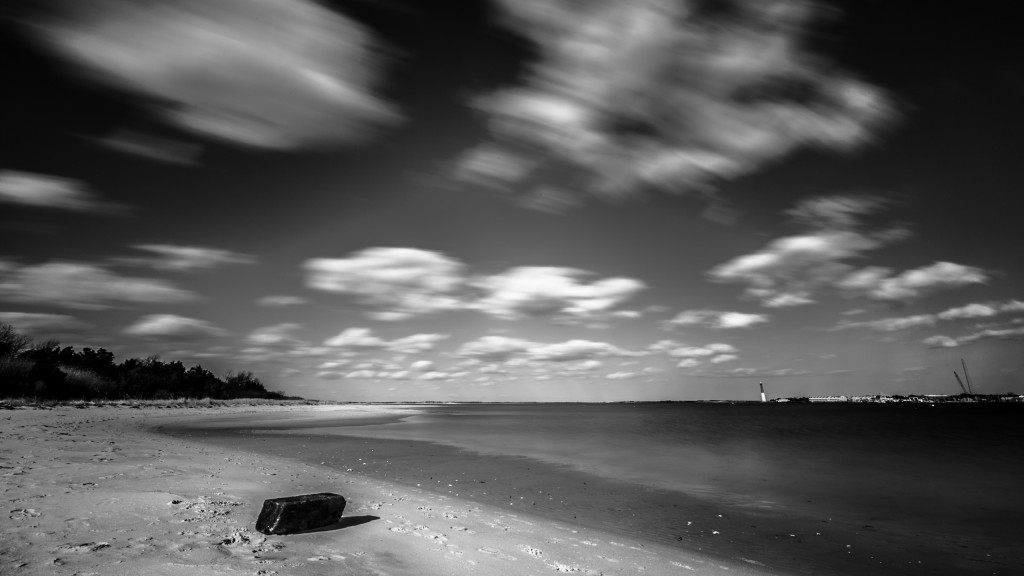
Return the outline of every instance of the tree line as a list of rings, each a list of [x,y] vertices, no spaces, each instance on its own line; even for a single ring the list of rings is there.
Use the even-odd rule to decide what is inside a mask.
[[[294,398],[267,389],[252,372],[228,373],[223,379],[198,365],[187,368],[179,361],[164,362],[154,355],[145,359],[129,358],[117,364],[114,354],[105,349],[62,347],[55,341],[35,342],[28,336],[18,333],[12,325],[0,324],[0,398],[34,398],[58,400],[211,398],[216,399],[257,398],[281,400]]]

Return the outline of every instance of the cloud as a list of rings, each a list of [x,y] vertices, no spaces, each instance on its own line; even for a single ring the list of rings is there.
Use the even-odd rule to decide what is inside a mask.
[[[956,347],[969,344],[981,340],[986,340],[993,339],[1000,340],[1024,338],[1024,327],[1012,327],[1010,328],[991,328],[985,329],[966,335],[954,338],[942,335],[938,335],[932,336],[923,340],[925,344],[931,347]]]
[[[183,0],[171,3],[154,0],[98,0],[85,6],[74,2],[61,3],[58,11],[33,23],[33,30],[56,52],[92,74],[91,78],[101,84],[137,93],[153,112],[174,126],[229,143],[260,148],[285,149],[318,146],[364,139],[373,125],[396,118],[390,106],[372,93],[378,58],[371,35],[353,21],[310,0]]]
[[[414,362],[410,364],[409,369],[417,371],[424,371],[428,370],[433,367],[434,363],[428,360],[420,360]]]
[[[876,249],[883,245],[882,241],[860,232],[847,230],[823,230],[776,239],[757,252],[735,258],[711,269],[708,273],[711,279],[716,282],[747,284],[746,295],[758,300],[764,305],[770,307],[786,307],[813,303],[812,293],[819,287],[837,282],[850,272],[851,268],[844,261],[860,256],[864,252]]]
[[[476,310],[502,319],[513,320],[535,316],[544,316],[565,322],[577,320],[611,318],[615,308],[645,288],[644,282],[630,278],[614,277],[584,281],[592,273],[572,268],[550,267],[516,267],[497,274],[469,276],[464,264],[441,253],[413,248],[393,248],[378,247],[361,250],[346,258],[332,259],[321,258],[308,260],[305,264],[307,286],[314,289],[354,296],[358,302],[372,308],[371,318],[387,321],[400,320],[429,313],[450,310]]]
[[[540,361],[565,362],[581,360],[599,357],[626,357],[643,355],[644,353],[625,350],[608,343],[576,339],[554,344],[540,344],[532,346],[527,352],[529,359]]]
[[[931,265],[894,274],[890,268],[870,266],[857,269],[848,262],[909,236],[909,230],[900,226],[870,230],[864,228],[865,217],[887,206],[888,202],[872,196],[821,196],[803,200],[787,212],[796,224],[809,229],[806,233],[776,239],[757,252],[737,257],[711,269],[707,274],[716,282],[746,284],[745,294],[767,307],[789,307],[814,303],[814,292],[823,287],[832,287],[851,295],[886,301],[910,301],[936,291],[987,282],[987,274],[979,268],[941,261]]]
[[[865,195],[858,196],[848,195],[830,195],[811,197],[803,200],[785,212],[795,222],[808,228],[825,230],[852,229],[861,225],[865,217],[878,211],[888,206],[891,202],[881,197]]]
[[[630,379],[634,378],[638,376],[638,374],[634,372],[621,371],[609,373],[604,377],[607,379],[615,380],[626,379]]]
[[[851,322],[847,321],[840,322],[833,330],[839,330],[855,328],[867,328],[887,332],[895,331],[924,326],[931,326],[940,321],[951,321],[967,319],[987,318],[1007,313],[1024,312],[1024,302],[1015,300],[1005,302],[971,303],[963,306],[951,308],[936,314],[925,314],[902,317],[887,318],[870,321]]]
[[[756,314],[703,309],[701,310],[685,310],[672,319],[666,322],[667,327],[694,325],[701,325],[718,329],[747,328],[757,324],[767,322],[769,317],[762,314]]]
[[[316,378],[326,380],[336,380],[344,378],[346,375],[346,373],[338,371],[332,370],[322,370],[315,373],[314,376]]]
[[[136,249],[154,254],[154,257],[126,258],[119,258],[118,262],[136,265],[143,265],[166,271],[181,272],[186,272],[211,269],[220,266],[234,264],[255,264],[258,260],[253,256],[234,252],[227,250],[203,247],[153,244],[145,244],[132,246]]]
[[[366,328],[348,328],[337,335],[326,340],[324,344],[331,347],[347,349],[353,351],[382,350],[405,354],[418,354],[433,349],[437,343],[450,337],[444,334],[416,334],[389,341],[373,335],[371,330]]]
[[[429,381],[436,380],[445,380],[450,378],[450,374],[446,372],[440,371],[429,371],[419,375],[417,379]]]
[[[2,170],[0,174],[0,203],[18,204],[32,207],[60,209],[83,212],[117,213],[126,210],[125,206],[102,201],[91,192],[84,183],[76,180],[45,175],[7,170]]]
[[[8,324],[22,332],[35,335],[46,335],[56,333],[79,332],[91,326],[73,317],[67,315],[44,313],[11,312],[0,312],[0,323]]]
[[[589,283],[581,282],[580,277],[587,275],[585,271],[570,268],[548,267],[517,267],[498,274],[477,279],[472,283],[487,294],[475,303],[475,307],[498,318],[515,319],[527,316],[564,316],[580,318],[588,318],[608,311],[631,298],[645,288],[644,282],[628,278],[606,278]]]
[[[476,340],[465,343],[455,352],[456,356],[490,362],[512,361],[561,362],[570,362],[601,357],[628,357],[641,356],[646,353],[622,349],[609,343],[575,339],[559,343],[548,344],[501,336],[485,336]]]
[[[943,347],[956,347],[961,344],[956,339],[942,335],[936,335],[924,339],[922,342],[929,346],[938,348]]]
[[[971,303],[964,306],[949,309],[937,315],[941,320],[947,320],[977,318],[989,317],[997,315],[1001,310],[993,305]],[[1014,302],[1018,304],[1024,304],[1016,301]]]
[[[226,331],[203,320],[170,314],[149,314],[141,317],[133,324],[122,330],[125,334],[147,338],[184,340],[201,339],[209,337],[222,337],[226,335]]]
[[[322,258],[308,260],[304,265],[307,274],[306,283],[309,288],[330,292],[355,296],[360,303],[377,308],[374,317],[380,320],[399,320],[426,313],[458,308],[460,303],[455,293],[464,283],[463,264],[440,253],[411,248],[378,248],[364,249],[347,258],[332,259]]]
[[[111,308],[111,302],[126,303],[175,303],[197,300],[198,296],[194,293],[177,287],[165,281],[145,278],[125,277],[91,264],[61,261],[33,265],[0,267],[0,300],[24,303],[38,303],[72,308],[97,310]]]
[[[347,373],[343,376],[348,379],[372,379],[377,377],[377,372],[372,370],[356,370]]]
[[[536,345],[532,342],[520,339],[501,336],[484,336],[476,340],[465,343],[455,352],[456,356],[467,358],[472,358],[490,362],[503,361],[522,355]]]
[[[256,304],[260,306],[269,307],[281,307],[302,305],[308,303],[308,300],[302,297],[286,295],[268,295],[257,300]]]
[[[390,341],[388,344],[388,350],[394,352],[404,354],[416,354],[425,352],[431,350],[441,341],[450,337],[446,334],[416,334]]]
[[[872,299],[886,301],[909,301],[937,291],[970,285],[987,283],[988,277],[983,269],[949,262],[939,261],[931,265],[906,271],[894,276],[888,268],[869,267],[854,272],[838,282],[837,286],[845,290],[863,294]]]
[[[280,324],[258,328],[252,331],[246,338],[246,342],[251,345],[269,347],[289,347],[304,346],[309,343],[298,339],[294,336],[294,332],[302,328],[301,324],[291,323]]]
[[[917,327],[934,325],[937,319],[936,315],[930,314],[917,315],[904,317],[887,318],[870,321],[852,322],[841,322],[833,329],[838,330],[856,328],[867,328],[879,331],[888,332],[903,330]]]
[[[536,43],[541,58],[522,82],[474,101],[487,123],[491,139],[465,153],[458,161],[457,175],[464,180],[523,194],[527,205],[549,195],[548,190],[581,190],[606,198],[619,198],[653,187],[676,193],[695,191],[709,195],[717,180],[739,178],[805,146],[846,150],[864,143],[892,116],[885,98],[874,88],[845,74],[823,57],[806,49],[801,41],[817,10],[810,2],[747,0],[732,2],[729,10],[714,10],[689,0],[592,1],[579,3],[538,0],[498,0],[508,26]],[[534,188],[539,179],[549,184]]]
[[[737,347],[726,343],[712,343],[701,346],[684,346],[672,341],[663,341],[658,343],[658,349],[666,352],[669,357],[682,359],[676,366],[682,368],[689,368],[698,366],[704,358],[715,364],[739,359]]]
[[[112,134],[96,141],[102,146],[115,151],[165,163],[189,166],[196,164],[198,157],[202,152],[202,146],[193,143],[155,136],[131,130],[118,130]]]

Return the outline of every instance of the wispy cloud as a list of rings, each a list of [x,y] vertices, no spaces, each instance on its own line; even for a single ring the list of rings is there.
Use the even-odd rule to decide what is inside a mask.
[[[588,282],[581,281],[588,273],[578,269],[551,267],[516,267],[499,274],[479,278],[472,283],[487,294],[475,303],[473,307],[499,318],[514,319],[525,316],[563,316],[571,318],[590,318],[610,310],[630,299],[645,288],[645,283],[629,278],[609,278]]]
[[[359,302],[377,309],[371,316],[380,320],[399,320],[421,314],[457,308],[460,302],[456,293],[464,284],[463,264],[438,252],[409,248],[387,248],[381,247],[362,250],[346,258],[320,258],[308,260],[305,264],[307,286],[322,291],[353,295]]]
[[[433,333],[417,334],[391,340],[386,340],[374,335],[370,329],[364,328],[348,328],[337,335],[326,340],[323,345],[355,352],[363,351],[382,350],[403,354],[419,354],[433,349],[440,342],[447,339],[450,335]]]
[[[885,301],[912,301],[933,292],[975,284],[986,284],[989,278],[986,272],[980,268],[949,262],[940,261],[928,266],[910,270],[894,275],[891,269],[880,267],[868,267],[854,272],[836,282],[836,286],[843,290],[864,295],[871,299]]]
[[[26,206],[67,210],[83,212],[92,212],[112,214],[127,212],[126,206],[104,201],[91,191],[85,183],[72,179],[39,174],[7,170],[2,170],[0,174],[0,203],[18,204]]]
[[[476,340],[465,343],[455,352],[456,356],[490,362],[524,361],[547,362],[572,362],[596,358],[611,357],[628,357],[643,356],[646,352],[626,350],[609,343],[577,339],[558,343],[540,343],[522,339],[500,336],[484,336]]]
[[[53,50],[90,72],[101,83],[137,93],[167,122],[196,133],[236,144],[264,148],[285,149],[329,144],[363,139],[373,125],[396,118],[391,106],[372,92],[378,57],[371,34],[354,21],[311,0],[186,0],[170,3],[153,0],[101,0],[87,4],[63,3],[31,27]]]
[[[958,337],[951,337],[943,335],[937,335],[929,337],[923,340],[926,345],[938,348],[963,346],[977,341],[993,339],[999,340],[1024,338],[1024,327],[1016,326],[1017,327],[994,328],[989,328],[981,330]]]
[[[296,323],[282,323],[276,325],[261,327],[253,330],[246,337],[246,342],[252,346],[273,347],[292,347],[308,346],[307,342],[296,337],[295,333],[301,329],[303,325]]]
[[[194,340],[212,337],[222,337],[227,335],[226,331],[204,320],[170,314],[150,314],[139,318],[136,322],[124,329],[123,333],[134,336],[156,339],[181,340]]]
[[[189,166],[194,165],[202,151],[202,147],[198,144],[154,136],[130,130],[120,130],[98,140],[99,144],[111,150],[165,163]]]
[[[885,318],[867,321],[842,321],[831,330],[839,330],[863,328],[886,332],[891,332],[926,326],[932,326],[941,321],[951,321],[984,318],[988,318],[1003,314],[1024,312],[1024,302],[1017,300],[1011,300],[1003,302],[971,303],[963,306],[951,308],[941,312],[932,314],[922,314],[900,317]]]
[[[207,270],[226,265],[254,264],[258,261],[255,256],[234,252],[227,250],[207,247],[160,244],[143,244],[131,246],[137,250],[147,252],[153,255],[149,257],[131,257],[114,259],[117,263],[146,266],[165,271],[188,272],[199,270]]]
[[[815,293],[825,286],[837,289],[849,295],[884,301],[911,301],[937,291],[987,282],[987,272],[975,267],[940,261],[931,265],[896,273],[890,268],[871,266],[858,269],[849,262],[894,242],[907,238],[911,232],[903,226],[869,229],[865,224],[866,217],[887,206],[888,202],[872,196],[837,196],[810,197],[786,212],[795,223],[808,229],[806,233],[778,238],[756,252],[734,258],[710,270],[707,274],[716,282],[746,284],[745,294],[772,309],[815,303]]]
[[[0,312],[0,323],[10,324],[20,331],[30,334],[51,336],[57,333],[80,332],[91,326],[74,317],[68,315],[45,313],[11,312]]]
[[[578,189],[604,197],[623,197],[651,187],[677,192],[697,191],[708,194],[716,180],[741,176],[804,146],[846,150],[868,141],[873,131],[893,116],[880,91],[846,74],[802,45],[800,38],[813,21],[816,8],[811,2],[744,0],[732,3],[729,10],[714,10],[689,0],[592,1],[583,3],[551,2],[544,0],[498,0],[509,27],[537,43],[542,57],[522,83],[475,100],[488,123],[491,140],[463,154],[457,172],[465,180],[525,194],[525,203],[549,208],[573,203],[562,199]],[[532,188],[542,172],[546,186]],[[557,202],[545,202],[552,190],[557,190]]]
[[[307,286],[314,289],[354,296],[361,303],[371,308],[370,317],[379,320],[402,320],[419,315],[448,310],[476,310],[501,319],[514,320],[525,317],[538,316],[569,322],[615,317],[616,308],[645,288],[644,282],[630,278],[616,277],[587,280],[592,274],[583,270],[559,267],[516,267],[496,274],[470,275],[463,263],[438,252],[409,248],[377,248],[364,249],[346,258],[331,259],[323,258],[308,260],[305,264]]]
[[[74,262],[55,261],[33,265],[0,267],[0,300],[24,303],[38,303],[70,308],[103,310],[112,307],[113,303],[173,303],[191,301],[200,298],[195,293],[177,287],[163,280],[122,276],[96,265]]]
[[[679,326],[700,325],[718,329],[748,328],[757,324],[768,322],[769,317],[763,314],[735,312],[704,309],[697,310],[685,310],[673,318],[665,322],[665,328],[671,328]]]
[[[737,347],[726,343],[713,343],[700,346],[687,346],[673,341],[663,340],[648,348],[657,351],[664,351],[670,358],[683,358],[678,362],[677,367],[684,368],[690,368],[698,366],[705,360],[715,364],[732,361],[739,359]]]
[[[302,305],[308,303],[307,298],[289,295],[270,295],[259,298],[256,302],[257,305],[265,307],[282,307]]]

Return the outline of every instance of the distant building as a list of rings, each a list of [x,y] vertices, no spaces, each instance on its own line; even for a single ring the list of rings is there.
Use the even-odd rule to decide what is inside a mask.
[[[828,396],[810,397],[809,400],[811,402],[846,402],[850,401],[849,397],[843,395],[839,396]]]

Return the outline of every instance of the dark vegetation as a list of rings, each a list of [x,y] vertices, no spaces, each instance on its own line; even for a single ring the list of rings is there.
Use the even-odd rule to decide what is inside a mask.
[[[299,399],[268,390],[251,372],[228,373],[223,379],[198,365],[187,368],[179,361],[165,362],[154,356],[145,359],[129,358],[117,364],[113,354],[105,349],[62,347],[56,341],[36,342],[6,324],[0,324],[0,398],[32,398],[54,400],[94,400],[202,398],[218,399],[257,398],[275,400]]]

